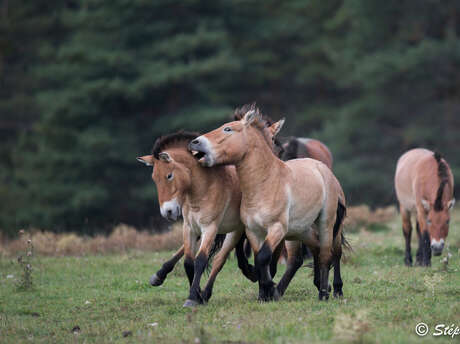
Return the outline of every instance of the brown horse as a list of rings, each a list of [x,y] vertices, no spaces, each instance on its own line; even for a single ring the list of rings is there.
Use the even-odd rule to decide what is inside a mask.
[[[395,187],[401,213],[406,246],[405,259],[405,265],[412,265],[411,247],[410,243],[412,230],[411,221],[411,214],[416,213],[416,226],[419,243],[419,247],[416,254],[416,265],[431,266],[431,253],[437,256],[441,254],[447,237],[449,228],[450,212],[456,202],[453,196],[454,180],[449,166],[439,153],[434,153],[430,150],[418,148],[410,150],[401,156],[397,164],[395,178]]]
[[[292,278],[302,263],[300,248],[304,242],[314,254],[314,283],[319,291],[319,300],[329,298],[328,278],[331,262],[334,267],[334,297],[342,296],[342,281],[340,273],[340,262],[344,240],[342,233],[342,222],[345,215],[345,199],[341,186],[329,168],[321,162],[311,159],[297,159],[284,162],[277,158],[270,148],[270,143],[264,135],[265,122],[261,120],[259,112],[254,108],[246,113],[241,120],[228,123],[190,142],[189,149],[199,156],[200,164],[208,167],[231,164],[235,165],[242,189],[241,218],[246,226],[246,234],[255,253],[255,262],[259,283],[259,299],[265,301],[276,299],[283,294]],[[285,238],[288,249],[288,268],[276,288],[268,269],[274,251]],[[283,120],[272,125],[275,132],[281,130]]]
[[[331,152],[325,144],[318,140],[310,138],[305,138],[291,137],[282,145],[283,151],[280,157],[283,161],[300,158],[310,158],[321,161],[332,170],[333,158]]]

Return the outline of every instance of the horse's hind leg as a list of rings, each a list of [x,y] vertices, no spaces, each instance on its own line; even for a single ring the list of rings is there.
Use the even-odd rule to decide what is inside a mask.
[[[282,278],[278,284],[277,288],[280,295],[283,296],[290,282],[299,268],[303,265],[303,259],[302,244],[297,241],[286,241],[286,248],[288,253],[287,264],[287,268]]]
[[[223,245],[221,249],[217,254],[214,260],[212,265],[212,269],[207,283],[205,288],[202,294],[203,301],[207,302],[210,298],[212,294],[213,286],[216,278],[218,274],[224,265],[227,259],[229,254],[237,244],[240,240],[242,233],[241,231],[235,231],[228,234],[225,239]]]
[[[410,216],[410,212],[406,211],[401,205],[400,207],[400,211],[402,218],[402,226],[403,232],[405,239],[405,257],[404,261],[407,266],[411,266],[412,264],[411,247],[411,237],[412,229]]]
[[[172,271],[174,267],[184,254],[184,245],[182,245],[179,250],[175,253],[171,259],[167,261],[162,265],[161,269],[150,277],[150,284],[153,286],[158,286],[162,285],[168,274]]]
[[[338,297],[342,297],[343,295],[342,286],[343,288],[343,282],[341,278],[340,265],[341,258],[342,254],[342,250],[341,243],[337,245],[338,246],[334,249],[332,261],[333,259],[334,273],[333,287],[334,289],[333,296],[337,298]]]

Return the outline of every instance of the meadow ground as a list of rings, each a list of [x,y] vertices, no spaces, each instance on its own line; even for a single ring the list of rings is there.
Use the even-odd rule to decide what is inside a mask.
[[[234,256],[229,260],[217,280],[213,296],[209,304],[192,310],[181,307],[187,296],[187,283],[181,262],[160,288],[148,286],[149,276],[159,268],[163,260],[170,256],[171,252],[151,253],[132,251],[121,254],[50,257],[40,256],[33,257],[33,290],[19,291],[16,286],[22,270],[14,257],[0,257],[0,343],[33,342],[54,343],[85,342],[226,343],[317,343],[349,341],[367,343],[459,343],[460,334],[454,338],[447,336],[433,337],[434,324],[460,325],[460,212],[456,212],[451,225],[448,241],[451,256],[447,265],[440,260],[448,255],[446,249],[441,257],[433,257],[431,268],[408,268],[403,265],[403,239],[398,218],[393,218],[389,223],[350,233],[348,237],[354,249],[342,269],[345,297],[341,300],[331,299],[327,302],[319,302],[312,281],[312,270],[306,266],[300,269],[281,301],[262,304],[257,302],[257,285],[246,280],[237,269]],[[429,334],[422,338],[415,335],[415,325],[422,321],[430,327]],[[284,270],[283,265],[277,275],[276,281]]]

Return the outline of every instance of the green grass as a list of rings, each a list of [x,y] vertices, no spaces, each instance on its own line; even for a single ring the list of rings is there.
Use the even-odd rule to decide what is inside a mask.
[[[14,280],[20,275],[20,267],[14,258],[0,258],[0,343],[32,342],[57,343],[80,342],[147,342],[164,343],[191,342],[212,343],[219,342],[288,343],[343,342],[347,334],[337,328],[356,327],[349,331],[352,339],[359,342],[374,343],[458,342],[460,336],[435,338],[430,334],[421,339],[414,332],[415,325],[422,321],[431,327],[439,323],[460,325],[460,216],[456,216],[451,226],[448,242],[452,256],[446,271],[439,257],[433,257],[433,268],[408,268],[403,265],[403,240],[398,219],[389,224],[389,231],[366,231],[349,236],[355,251],[342,267],[345,299],[319,302],[312,281],[311,269],[304,267],[300,269],[281,301],[263,304],[257,302],[257,286],[244,278],[237,268],[233,256],[227,263],[216,282],[213,296],[209,304],[193,310],[181,307],[187,296],[188,284],[180,263],[162,286],[155,288],[148,285],[149,277],[171,253],[143,253],[133,252],[121,255],[77,257],[35,257],[33,264],[34,289],[30,291],[17,291]],[[76,325],[81,329],[77,335],[71,332]],[[128,337],[122,337],[125,331],[132,332]],[[277,281],[285,267],[281,267],[277,277]]]

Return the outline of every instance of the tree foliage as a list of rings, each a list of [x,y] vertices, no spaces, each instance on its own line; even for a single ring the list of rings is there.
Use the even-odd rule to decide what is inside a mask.
[[[442,151],[457,175],[460,170],[460,158],[454,153],[459,145],[460,110],[460,5],[455,0],[393,0],[269,1],[230,0],[202,1],[145,0],[19,1],[3,0],[0,27],[0,132],[5,139],[0,149],[0,228],[13,232],[20,226],[31,226],[61,230],[92,231],[106,229],[119,222],[157,227],[159,219],[150,170],[138,165],[134,157],[148,152],[156,137],[182,128],[201,131],[212,129],[228,118],[233,108],[256,100],[265,112],[275,118],[288,117],[284,135],[314,136],[329,145],[335,157],[335,171],[352,203],[387,204],[394,201],[392,179],[397,158],[404,151],[417,145]]]

